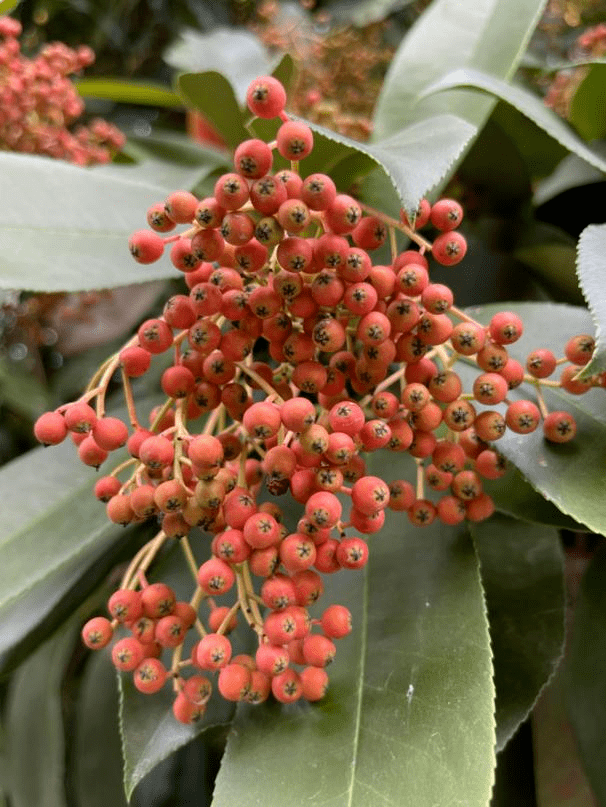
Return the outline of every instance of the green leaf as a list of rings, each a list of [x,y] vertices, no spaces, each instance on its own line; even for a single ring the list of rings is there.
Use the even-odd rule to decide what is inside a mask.
[[[592,531],[606,535],[606,477],[596,469],[602,468],[604,447],[606,443],[606,420],[603,389],[595,388],[581,396],[571,395],[558,388],[544,388],[543,393],[549,411],[567,410],[574,416],[578,427],[577,435],[571,442],[558,445],[545,441],[541,427],[529,435],[519,435],[509,431],[494,446],[517,467],[534,488],[560,510],[588,527]],[[516,303],[469,308],[468,313],[482,323],[488,323],[493,315],[501,310],[514,310],[522,319],[525,329],[521,340],[507,348],[510,355],[525,364],[527,354],[539,347],[547,347],[558,356],[562,355],[565,343],[572,335],[592,332],[591,317],[585,309],[560,304],[542,303]],[[469,389],[479,370],[461,362],[457,366],[457,370],[464,382],[465,389]],[[533,399],[532,388],[528,383],[510,392],[511,399]]]
[[[596,554],[584,575],[576,603],[573,625],[563,672],[564,698],[570,721],[573,727],[579,751],[587,776],[599,803],[606,802],[606,781],[603,768],[606,764],[606,746],[604,742],[604,731],[606,695],[606,595],[606,552],[602,546]]]
[[[148,206],[166,197],[166,188],[102,174],[47,158],[2,152],[0,156],[0,198],[12,200],[0,210],[0,248],[3,258],[0,274],[0,288],[18,288],[36,291],[70,291],[105,288],[176,276],[177,272],[165,255],[159,265],[142,266],[133,260],[128,251],[128,239],[132,232],[146,227],[145,216]]]
[[[492,498],[498,511],[503,514],[519,520],[541,525],[581,532],[587,531],[588,528],[563,513],[552,503],[539,494],[524,478],[516,468],[510,467],[505,481],[483,479],[483,488]],[[500,448],[497,442],[495,449]]]
[[[86,666],[81,684],[76,708],[73,740],[72,779],[78,807],[127,807],[122,781],[122,760],[120,750],[120,738],[117,714],[119,702],[115,670],[108,651],[99,651],[92,654]],[[103,770],[103,778],[99,781],[100,764]]]
[[[467,87],[476,89],[506,101],[527,117],[563,146],[603,172],[606,172],[606,161],[599,153],[588,147],[570,128],[562,119],[544,105],[542,100],[522,87],[510,83],[494,75],[477,70],[460,68],[451,72],[426,88],[425,95],[428,97],[446,90],[450,91],[455,88]]]
[[[479,556],[482,580],[486,596],[492,646],[496,695],[497,751],[502,749],[529,714],[542,688],[553,673],[561,655],[564,638],[564,608],[563,559],[558,532],[553,528],[527,524],[502,516],[494,516],[488,521],[473,525],[471,529]]]
[[[4,15],[7,14],[19,4],[20,0],[0,0],[0,14]]]
[[[123,79],[111,77],[78,78],[74,83],[81,96],[109,100],[119,103],[136,104],[171,108],[184,106],[180,96],[162,85],[140,81],[128,81]]]
[[[33,421],[46,410],[50,404],[48,391],[38,378],[23,369],[15,362],[0,356],[0,404],[7,407]]]
[[[554,295],[559,295],[571,302],[580,304],[582,300],[575,274],[575,263],[576,251],[573,244],[545,242],[518,247],[514,253],[516,258],[531,269]]]
[[[187,106],[201,113],[214,127],[228,145],[234,148],[242,141],[250,139],[250,135],[244,125],[244,115],[231,84],[221,73],[212,70],[207,72],[197,73],[185,73],[179,76],[177,83],[178,91],[184,99]]]
[[[392,513],[383,532],[371,538],[370,562],[364,571],[331,577],[325,597],[344,604],[352,611],[354,630],[338,647],[327,698],[315,704],[299,703],[289,706],[239,707],[216,784],[212,807],[230,807],[236,804],[269,807],[283,803],[300,804],[360,805],[383,804],[404,807],[438,807],[456,804],[486,807],[493,782],[494,753],[493,687],[488,630],[477,561],[469,534],[434,525],[423,530],[407,527]],[[290,760],[297,760],[296,777]]]
[[[124,149],[136,159],[136,163],[126,164],[111,163],[94,168],[95,173],[165,187],[164,195],[173,190],[182,189],[192,190],[214,170],[231,166],[231,160],[227,154],[210,147],[204,147],[186,136],[171,132],[157,132],[153,135],[139,138],[131,137]]]
[[[0,472],[0,610],[60,570],[69,573],[73,563],[94,548],[100,552],[108,550],[111,545],[124,536],[124,529],[108,522],[104,507],[93,495],[94,470],[81,465],[72,442],[68,441],[62,445],[46,449],[37,449],[5,465]]]
[[[202,733],[216,726],[229,723],[235,711],[235,705],[221,698],[217,692],[211,697],[204,718],[195,725],[184,725],[176,720],[172,711],[174,696],[171,687],[166,686],[152,697],[144,695],[136,690],[129,674],[118,674],[120,698],[119,711],[119,721],[123,762],[123,782],[127,800],[131,799],[133,792],[142,779],[161,762]],[[149,579],[157,579],[170,585],[180,599],[189,600],[195,587],[190,570],[179,548],[175,547],[158,564]],[[189,642],[183,657],[188,658]],[[204,550],[207,554],[207,542],[204,538]],[[191,547],[196,550],[194,541]]]
[[[55,571],[50,573],[0,609],[0,678],[7,675],[79,607],[82,602],[104,579],[118,563],[131,557],[144,540],[151,538],[149,524],[123,533],[117,533],[114,543],[98,547],[94,545],[71,560],[67,560]]]
[[[581,234],[578,246],[577,275],[585,298],[594,322],[596,331],[596,348],[591,360],[579,375],[580,379],[606,371],[606,347],[604,343],[604,334],[606,334],[606,224],[603,225],[590,225]]]
[[[549,201],[569,189],[582,187],[598,182],[604,182],[604,177],[602,173],[574,154],[568,154],[558,165],[554,172],[540,182],[537,186],[534,193],[534,204],[539,206]],[[601,153],[606,157],[606,150],[602,146]],[[594,144],[594,149],[598,150],[600,144]]]
[[[21,668],[12,681],[9,691],[7,707],[7,725],[11,805],[15,807],[67,807],[67,799],[64,782],[66,773],[64,754],[65,744],[61,692],[61,684],[67,662],[78,639],[80,624],[79,618],[73,619],[56,635],[47,641]]]
[[[180,38],[164,51],[164,60],[171,66],[188,73],[203,73],[207,71],[216,71],[227,79],[241,104],[243,104],[248,86],[257,76],[270,74],[275,60],[271,58],[267,50],[256,35],[247,30],[230,27],[217,27],[205,34],[189,28],[180,34]],[[215,96],[214,102],[218,103],[221,96]]]
[[[496,124],[514,143],[516,148],[526,165],[528,173],[531,178],[550,176],[559,164],[568,154],[568,150],[554,139],[527,117],[509,104],[499,100],[492,113],[490,120]]]
[[[368,173],[373,161],[381,167],[389,177],[404,207],[410,211],[415,210],[421,197],[446,175],[449,168],[460,154],[473,135],[474,130],[471,125],[453,115],[440,115],[402,129],[392,136],[379,142],[363,144],[329,130],[324,127],[305,121],[315,133],[315,144],[324,150],[326,157],[323,164],[312,168],[304,161],[306,174],[316,170],[331,171],[333,166],[339,167],[342,161],[358,152],[370,159],[364,167],[363,161],[357,162],[358,171]],[[335,148],[334,143],[347,147],[341,150]],[[427,160],[427,155],[431,155],[431,161]],[[312,155],[318,160],[318,155]]]
[[[374,125],[376,139],[383,139],[412,121],[421,121],[439,114],[454,114],[466,120],[477,129],[481,128],[494,106],[494,102],[465,91],[452,90],[443,95],[425,96],[425,89],[454,69],[468,67],[484,70],[505,78],[512,76],[526,48],[529,38],[543,11],[544,0],[434,0],[405,37],[391,64],[375,109]]]
[[[585,140],[601,139],[606,136],[606,62],[599,64],[594,64],[589,70],[574,94],[572,98],[568,117],[570,122]]]

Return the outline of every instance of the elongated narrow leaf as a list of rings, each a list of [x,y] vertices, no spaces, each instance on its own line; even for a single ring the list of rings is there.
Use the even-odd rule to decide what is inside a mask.
[[[577,423],[577,434],[571,442],[558,445],[545,441],[541,427],[529,435],[521,435],[508,431],[494,446],[518,468],[535,489],[564,513],[584,524],[592,531],[606,535],[606,476],[600,472],[606,440],[606,409],[603,389],[593,389],[581,396],[571,395],[558,388],[544,388],[543,392],[547,406],[552,411],[565,410],[571,412]],[[521,317],[525,327],[524,334],[520,341],[507,347],[510,355],[525,364],[527,354],[539,347],[546,347],[561,357],[566,341],[575,334],[592,333],[593,328],[588,310],[570,306],[547,303],[511,303],[469,309],[468,313],[482,323],[488,323],[493,315],[501,310],[512,310]],[[470,389],[479,370],[461,362],[456,365],[466,389]],[[534,399],[531,385],[524,384],[510,393],[511,399]]]
[[[584,230],[580,237],[578,247],[577,274],[581,287],[594,321],[597,344],[593,357],[579,377],[584,378],[606,370],[606,346],[603,341],[606,334],[606,224],[602,225],[591,225]]]
[[[558,532],[553,528],[526,524],[500,515],[471,527],[480,560],[482,582],[486,593],[493,657],[496,697],[497,749],[502,749],[531,710],[539,693],[553,672],[561,656],[564,637],[564,608],[563,558]]]
[[[598,153],[587,146],[559,116],[546,107],[541,99],[523,88],[490,74],[477,70],[460,68],[449,73],[425,89],[424,93],[429,96],[446,90],[450,91],[455,88],[468,87],[477,89],[501,99],[510,104],[525,115],[563,146],[600,170],[606,173],[606,160]]]
[[[494,105],[493,101],[459,90],[453,90],[441,96],[422,97],[426,88],[455,68],[472,67],[506,78],[513,74],[524,52],[530,36],[543,10],[544,0],[435,0],[409,31],[392,61],[376,107],[374,122],[376,139],[383,139],[410,123],[445,113],[456,114],[480,129]]]
[[[135,104],[164,107],[182,107],[183,103],[180,96],[164,86],[140,81],[127,81],[123,79],[111,77],[79,78],[75,83],[78,92],[82,96],[109,100],[120,103]]]
[[[122,782],[122,760],[120,750],[120,738],[117,712],[119,699],[115,671],[108,651],[93,652],[86,666],[80,689],[76,710],[73,743],[73,766],[70,772],[79,807],[127,807]],[[102,784],[97,780],[100,764],[103,768]]]
[[[156,264],[147,267],[136,263],[129,254],[128,239],[132,232],[146,227],[145,215],[148,207],[166,196],[166,188],[102,174],[47,158],[2,152],[0,156],[0,198],[10,199],[12,203],[2,205],[0,212],[0,248],[3,257],[0,269],[0,287],[44,291],[99,289],[176,276],[177,272],[166,256]]]
[[[106,550],[124,534],[124,529],[108,522],[104,507],[95,498],[92,492],[94,473],[91,468],[83,468],[75,454],[73,445],[69,442],[50,449],[38,449],[4,466],[0,473],[0,610],[57,571],[70,569],[73,561],[95,546],[100,551]]]
[[[526,116],[507,103],[499,100],[491,114],[490,121],[494,123],[512,140],[515,147],[525,162],[528,174],[531,178],[551,176],[558,165],[569,153],[567,149],[555,140]]]
[[[446,175],[449,168],[461,153],[473,135],[475,130],[470,124],[455,115],[445,114],[430,118],[423,122],[410,125],[384,140],[367,144],[363,144],[312,123],[306,122],[320,138],[317,146],[323,147],[332,163],[309,167],[305,164],[306,173],[312,170],[330,171],[333,163],[338,168],[340,163],[357,152],[366,156],[385,171],[397,192],[403,206],[412,211],[416,209],[419,199]],[[368,173],[373,163],[369,161],[366,166],[360,164],[358,173]],[[339,152],[335,147],[335,143],[345,147]],[[431,160],[426,159],[431,153]]]
[[[24,370],[16,363],[2,357],[0,361],[0,403],[32,420],[33,421],[50,406],[48,391],[39,379]]]
[[[172,711],[172,704],[175,696],[167,687],[152,697],[146,696],[136,690],[131,680],[126,674],[122,674],[119,681],[120,695],[120,720],[124,766],[123,771],[123,783],[127,799],[130,799],[137,784],[161,762],[202,733],[216,726],[229,723],[234,714],[234,705],[224,700],[216,692],[212,697],[203,720],[195,725],[184,725],[176,720]]]
[[[177,84],[178,90],[188,106],[200,112],[214,127],[228,145],[234,148],[242,141],[251,137],[244,125],[244,114],[235,95],[232,85],[221,73],[212,70],[207,72],[195,73],[185,73],[179,76]]]
[[[592,561],[584,576],[576,603],[573,626],[563,673],[564,701],[574,730],[579,751],[587,776],[599,803],[606,802],[606,779],[603,774],[606,763],[606,745],[604,740],[606,689],[606,554],[602,546]]]
[[[79,621],[71,620],[59,633],[48,640],[22,667],[10,684],[7,709],[7,729],[9,740],[9,766],[11,789],[11,804],[15,807],[66,807],[68,802],[65,790],[64,727],[60,687],[67,661],[73,650],[80,628]]]
[[[216,785],[212,807],[230,807],[235,804],[270,807],[288,802],[292,804],[354,805],[389,804],[401,807],[438,807],[456,804],[485,807],[490,795],[494,762],[493,685],[485,608],[476,558],[468,533],[434,526],[417,531],[393,516],[381,533],[371,538],[370,564],[363,572],[343,573],[327,582],[326,599],[344,603],[352,611],[354,631],[338,645],[328,696],[318,703],[239,708]],[[250,771],[264,772],[251,777]]]
[[[151,537],[149,525],[143,525],[133,530],[117,532],[114,543],[94,545],[61,564],[56,570],[35,583],[18,597],[0,608],[0,678],[7,675],[78,608],[82,602],[103,580],[116,564],[131,557],[142,544],[143,540]]]

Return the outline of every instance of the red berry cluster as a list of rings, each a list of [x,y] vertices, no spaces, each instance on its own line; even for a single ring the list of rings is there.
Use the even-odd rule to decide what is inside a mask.
[[[411,523],[424,527],[437,517],[447,524],[489,518],[495,506],[482,488],[482,478],[496,479],[504,473],[504,462],[492,446],[508,430],[527,435],[542,423],[546,439],[563,443],[574,436],[575,422],[567,412],[547,412],[540,386],[557,385],[577,394],[602,381],[578,382],[573,377],[592,355],[594,339],[582,334],[569,341],[564,360],[541,348],[528,356],[527,371],[506,351],[522,334],[523,324],[514,312],[497,313],[486,328],[455,307],[450,288],[430,281],[426,251],[445,266],[457,263],[465,255],[466,241],[457,230],[463,211],[454,200],[422,201],[414,218],[391,219],[338,192],[327,174],[299,175],[299,163],[314,147],[310,128],[284,114],[285,91],[275,79],[262,76],[248,88],[248,106],[255,116],[282,119],[273,144],[251,138],[235,149],[234,171],[218,178],[213,196],[201,200],[181,190],[148,209],[149,230],[138,231],[130,240],[131,253],[141,264],[158,260],[169,243],[172,263],[183,272],[189,292],[169,298],[161,316],[143,323],[135,336],[100,368],[81,399],[40,417],[34,430],[41,443],[56,444],[70,432],[83,462],[98,468],[110,452],[126,444],[130,458],[96,483],[95,491],[112,522],[123,524],[159,517],[162,531],[136,555],[109,607],[113,622],[98,616],[84,627],[84,640],[90,648],[106,645],[119,622],[133,633],[114,644],[113,660],[120,669],[133,671],[137,688],[152,693],[171,678],[176,691],[175,715],[186,722],[201,716],[212,685],[204,675],[183,679],[183,666],[218,672],[218,689],[225,699],[261,702],[271,691],[279,701],[321,698],[328,681],[324,668],[336,652],[333,641],[350,632],[349,614],[343,606],[330,605],[318,621],[308,611],[323,592],[322,574],[363,567],[369,558],[365,536],[380,531],[387,508],[406,513]],[[178,603],[164,584],[148,585],[144,574],[163,544],[178,540],[196,585],[191,603]],[[146,373],[154,355],[174,350],[174,360],[160,379],[167,402],[150,414],[149,428],[139,422],[130,380]],[[417,463],[417,484],[367,475],[364,454],[382,450],[410,454]],[[259,640],[258,653],[231,660],[230,632],[240,612]],[[105,416],[105,394],[110,380],[119,368],[133,432],[119,419]],[[305,509],[293,532],[287,527],[279,506],[259,500],[263,486],[273,497],[288,494]],[[188,539],[195,526],[213,534],[210,560],[198,563]],[[469,392],[452,366],[461,357],[477,362],[478,374]],[[509,390],[525,381],[533,383],[538,401],[508,401]],[[374,265],[370,253],[388,239],[393,246],[389,265]],[[396,252],[395,230],[404,231],[420,249]],[[201,635],[186,662],[180,660],[189,628]],[[271,174],[274,150],[291,162],[291,168]],[[432,244],[416,232],[426,224],[440,231]],[[561,362],[570,362],[558,382],[546,379]],[[169,668],[158,657],[164,647],[174,650]],[[214,598],[236,593],[233,605],[217,605]],[[181,234],[162,237],[178,224],[189,225]],[[205,625],[198,612],[203,601],[210,608]],[[252,576],[263,580],[257,593]],[[343,497],[352,505],[343,513]]]
[[[9,17],[0,17],[0,148],[12,151],[42,154],[81,165],[108,162],[114,150],[121,148],[126,140],[120,131],[104,120],[96,119],[87,126],[80,126],[73,131],[68,129],[84,111],[84,103],[68,76],[92,64],[95,58],[92,50],[84,45],[75,51],[59,41],[45,45],[35,59],[30,60],[21,54],[19,38],[22,30],[20,22]]]

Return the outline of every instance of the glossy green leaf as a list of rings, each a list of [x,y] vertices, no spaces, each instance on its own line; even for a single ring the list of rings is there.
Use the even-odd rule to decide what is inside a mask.
[[[334,164],[337,168],[342,161],[356,152],[365,155],[381,167],[389,177],[404,207],[414,211],[421,197],[446,175],[449,168],[460,154],[473,135],[474,130],[471,125],[453,115],[440,115],[420,123],[413,124],[380,142],[362,144],[318,125],[306,122],[323,140],[318,139],[323,146],[331,162],[320,169],[329,172]],[[334,147],[335,142],[347,148],[340,151]],[[365,167],[367,174],[373,164],[369,161]],[[360,171],[364,169],[363,163],[358,163]],[[311,171],[305,162],[306,173]],[[431,153],[431,162],[425,158]]]
[[[61,698],[61,684],[67,662],[78,639],[80,627],[79,620],[72,620],[57,634],[48,640],[20,669],[11,682],[7,706],[7,725],[11,805],[15,807],[67,807],[67,797],[65,789],[65,752],[64,723]]]
[[[158,133],[144,138],[131,138],[125,148],[137,161],[129,164],[111,163],[96,167],[94,173],[164,187],[164,196],[176,189],[192,190],[214,170],[231,166],[231,161],[228,155],[212,148],[201,146],[186,136],[175,133]]]
[[[544,397],[550,411],[566,410],[572,413],[577,423],[578,431],[573,441],[558,445],[545,441],[541,428],[528,435],[519,435],[509,431],[496,443],[496,448],[517,467],[534,488],[562,512],[584,524],[592,531],[606,535],[606,476],[600,472],[606,440],[606,412],[603,389],[596,388],[581,396],[571,395],[558,388],[544,388]],[[516,312],[522,319],[525,329],[520,341],[507,347],[510,355],[524,364],[528,353],[539,347],[546,347],[561,357],[566,342],[572,335],[593,332],[590,315],[585,309],[550,303],[511,303],[468,309],[468,313],[482,323],[488,323],[493,315],[502,309]],[[470,389],[478,370],[461,362],[456,366],[466,388]],[[511,399],[533,399],[532,385],[524,384],[510,393]]]
[[[212,70],[207,72],[197,73],[185,73],[179,76],[177,83],[178,91],[184,99],[187,106],[201,113],[214,127],[228,145],[234,148],[242,141],[249,139],[250,135],[244,125],[244,114],[235,95],[232,85],[221,73]]]
[[[585,140],[600,139],[606,137],[606,62],[599,64],[595,64],[589,68],[586,76],[576,90],[570,102],[569,121]]]
[[[514,143],[516,148],[526,165],[528,173],[532,178],[550,176],[556,167],[569,153],[567,149],[555,140],[531,120],[509,104],[498,100],[489,120],[496,124]]]
[[[481,575],[487,603],[493,659],[496,696],[497,750],[502,749],[529,713],[539,693],[553,672],[561,656],[564,637],[564,608],[563,557],[558,533],[554,528],[528,524],[502,516],[493,516],[490,520],[472,525],[471,530],[480,560]]]
[[[457,88],[467,87],[479,90],[506,101],[530,119],[564,147],[600,170],[606,173],[606,160],[597,152],[587,146],[570,128],[566,123],[543,103],[542,99],[520,86],[512,84],[496,76],[479,70],[460,68],[449,73],[425,89],[425,93],[427,97]]]
[[[120,699],[119,708],[119,722],[122,747],[124,790],[129,801],[140,781],[161,762],[202,733],[216,726],[229,723],[235,711],[235,704],[226,701],[216,693],[211,697],[204,717],[197,725],[184,725],[175,719],[172,710],[174,695],[171,687],[166,686],[152,697],[138,692],[132,682],[132,676],[127,673],[118,674]],[[162,559],[149,576],[150,580],[161,580],[172,587],[180,599],[189,600],[195,588],[190,570],[181,552],[177,546]],[[208,555],[208,541],[205,537],[200,539],[201,548],[200,559]],[[183,657],[187,658],[192,639],[187,642]],[[198,554],[196,540],[191,541],[194,554]],[[236,631],[231,637],[237,636],[241,631]]]
[[[494,106],[493,101],[465,91],[452,90],[445,94],[421,97],[429,86],[456,68],[471,67],[507,78],[513,75],[543,10],[544,0],[434,0],[409,31],[392,61],[375,110],[374,122],[376,139],[384,139],[412,121],[422,121],[433,116],[448,113],[457,115],[480,129]]]
[[[70,441],[58,447],[36,450],[2,467],[0,474],[0,609],[43,581],[52,573],[66,567],[93,546],[107,549],[124,530],[108,522],[104,507],[93,497],[92,490],[94,478],[92,469],[81,466]]]
[[[84,671],[76,707],[72,751],[72,765],[71,776],[78,807],[127,807],[122,781],[122,760],[120,750],[120,739],[117,713],[119,702],[115,671],[108,650],[92,653]],[[103,777],[99,779],[100,762],[103,769]]]
[[[563,513],[552,503],[539,494],[524,478],[516,468],[510,467],[506,479],[489,480],[484,478],[483,483],[484,489],[492,498],[499,513],[523,521],[541,525],[581,532],[588,531],[587,527]],[[494,448],[499,448],[497,443]]]
[[[0,357],[0,403],[13,411],[23,415],[33,421],[50,406],[48,391],[38,378],[22,369],[19,364],[4,357]]]
[[[534,67],[548,74],[562,71],[563,70],[574,70],[575,68],[596,65],[601,65],[606,64],[606,58],[595,57],[593,58],[585,58],[569,60],[556,60],[548,59],[543,61],[537,60],[534,65],[528,65]]]
[[[606,334],[606,224],[602,225],[591,225],[584,230],[579,240],[578,249],[577,275],[595,325],[596,338],[597,344],[593,357],[579,377],[584,378],[606,370],[606,346],[603,339]]]
[[[217,27],[205,34],[192,29],[182,32],[179,39],[165,50],[164,57],[166,62],[180,71],[191,73],[201,73],[207,71],[216,71],[223,75],[231,85],[240,103],[244,103],[247,88],[255,78],[272,72],[273,60],[258,37],[246,29],[229,27]],[[220,96],[215,96],[215,102],[219,102]]]
[[[576,250],[572,244],[549,242],[539,243],[519,246],[514,253],[516,259],[527,266],[551,292],[555,296],[565,297],[569,301],[578,304],[582,304],[582,297],[576,277],[575,266]]]
[[[543,179],[537,186],[534,193],[534,204],[539,206],[549,201],[569,189],[605,181],[604,175],[599,170],[585,162],[575,154],[568,154],[559,164],[553,173]],[[606,157],[606,149],[602,147],[600,152]],[[594,144],[594,149],[598,150],[598,144]]]
[[[457,177],[465,186],[470,187],[477,198],[476,205],[485,215],[490,216],[501,211],[515,209],[531,196],[531,186],[529,169],[519,150],[518,145],[494,120],[492,115],[467,152],[457,171]],[[495,154],[499,154],[499,159],[495,160]]]
[[[299,703],[289,706],[239,707],[215,788],[213,807],[230,807],[235,804],[270,807],[284,803],[285,794],[290,804],[361,805],[378,804],[421,807],[461,804],[486,807],[493,782],[494,752],[493,687],[487,621],[476,556],[468,533],[433,525],[423,530],[410,527],[399,514],[391,514],[382,533],[371,537],[370,565],[363,571],[339,575],[327,581],[326,600],[344,603],[352,611],[354,631],[339,643],[327,697],[316,704]],[[299,760],[294,769],[288,760]]]
[[[14,8],[19,4],[20,0],[0,0],[0,14],[7,14]]]
[[[606,764],[606,745],[604,741],[604,733],[606,694],[606,597],[606,552],[602,546],[595,555],[583,578],[576,604],[572,629],[563,672],[564,700],[573,729],[585,771],[599,803],[606,801],[606,780],[604,776],[604,768]]]
[[[181,98],[178,94],[159,84],[150,83],[139,81],[128,81],[120,78],[108,77],[77,78],[75,85],[81,96],[109,100],[119,103],[137,104],[161,107],[182,107],[183,103]]]
[[[129,254],[128,239],[132,232],[146,227],[145,215],[148,207],[166,196],[166,188],[102,174],[48,158],[1,152],[0,157],[0,197],[12,201],[2,206],[0,213],[0,247],[3,257],[0,273],[0,287],[42,291],[70,291],[105,288],[174,276],[178,274],[166,256],[157,264],[143,266],[135,262]]]
[[[7,675],[78,608],[84,599],[95,589],[117,564],[130,558],[144,542],[151,537],[149,524],[125,532],[117,532],[113,543],[94,545],[61,564],[59,568],[42,578],[16,598],[0,608],[0,678]]]

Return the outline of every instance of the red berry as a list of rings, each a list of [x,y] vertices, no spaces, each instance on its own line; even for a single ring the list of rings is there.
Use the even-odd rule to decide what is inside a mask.
[[[134,672],[133,681],[136,688],[144,694],[153,694],[159,691],[164,685],[167,679],[168,674],[166,669],[162,662],[155,658],[145,658],[139,665]]]
[[[247,90],[246,99],[248,107],[252,114],[262,118],[268,119],[278,116],[284,109],[286,101],[286,93],[282,84],[276,79],[271,76],[261,76],[254,80],[249,86]]]
[[[68,427],[63,416],[57,412],[46,412],[38,418],[34,426],[34,433],[38,441],[47,446],[60,444],[65,438],[68,432]]]
[[[124,671],[133,671],[143,661],[144,655],[144,646],[136,639],[132,637],[127,637],[118,641],[112,648],[112,662],[117,669]]]
[[[154,262],[160,258],[164,250],[164,242],[162,238],[158,233],[148,230],[139,230],[131,235],[128,243],[130,252],[137,262],[144,264],[149,264]]]
[[[523,325],[521,320],[514,312],[500,312],[493,316],[489,325],[489,332],[491,337],[497,344],[502,345],[514,343],[520,338],[523,332]]]
[[[534,431],[538,426],[540,422],[540,412],[536,405],[527,400],[522,400],[514,402],[508,406],[505,418],[507,426],[513,431],[520,434],[526,434]]]
[[[447,232],[452,230],[459,226],[463,217],[463,210],[460,204],[453,200],[449,199],[441,199],[434,204],[431,208],[430,219],[433,226],[440,230]]]
[[[105,417],[96,420],[93,426],[92,432],[96,443],[103,449],[107,451],[112,451],[126,444],[128,437],[128,430],[126,425],[120,419],[112,417]]]
[[[272,151],[266,143],[259,139],[251,139],[242,142],[236,149],[234,155],[234,166],[237,172],[248,179],[257,179],[266,175],[270,171],[273,159]],[[287,196],[284,188],[284,198]]]
[[[331,205],[337,194],[335,185],[331,178],[324,174],[318,173],[310,175],[303,181],[303,185],[301,191],[301,199],[310,209],[318,211],[325,210]]]
[[[191,223],[194,218],[195,212],[198,205],[198,199],[188,191],[179,190],[171,193],[166,199],[164,205],[164,210],[173,222],[184,224]]]
[[[286,159],[292,161],[300,161],[311,153],[313,146],[313,134],[310,128],[301,122],[292,120],[284,122],[280,127],[276,135],[277,147],[280,154]]]
[[[435,260],[442,265],[447,266],[451,266],[459,263],[465,255],[467,250],[467,243],[463,235],[455,231],[443,233],[434,240],[432,247],[432,254]]]
[[[576,433],[577,428],[575,420],[570,413],[563,411],[556,411],[549,414],[545,419],[543,423],[543,429],[546,439],[551,442],[558,443],[564,443],[573,439]]]
[[[91,649],[100,649],[105,646],[111,641],[113,634],[113,629],[109,620],[104,617],[94,617],[85,624],[81,633],[84,644]]]

